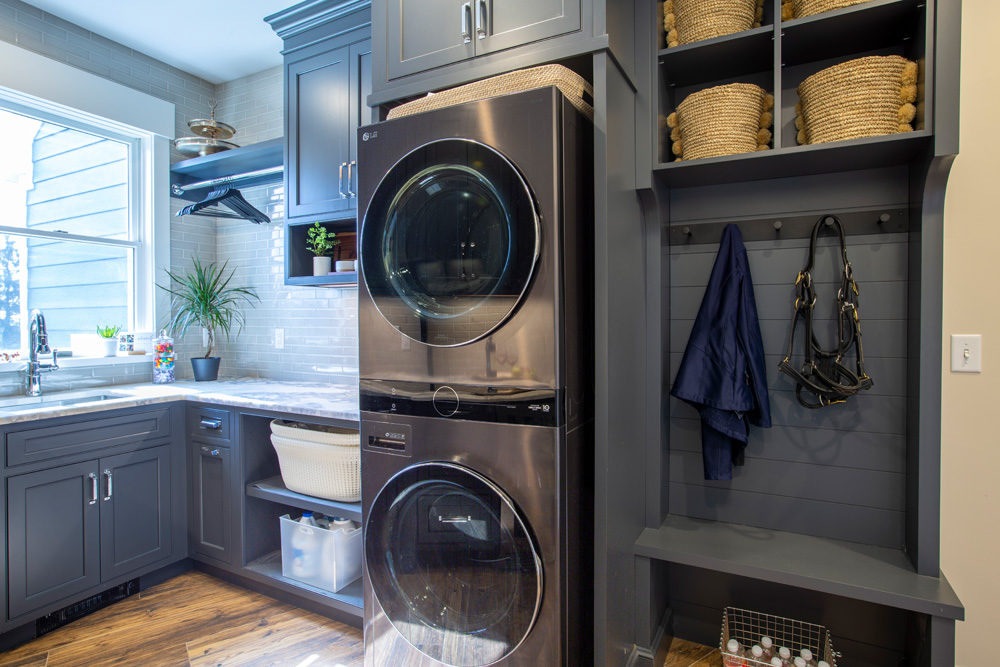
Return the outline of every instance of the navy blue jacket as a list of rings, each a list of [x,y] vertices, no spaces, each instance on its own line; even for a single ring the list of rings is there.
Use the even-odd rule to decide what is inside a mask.
[[[730,223],[724,228],[717,257],[679,369],[670,394],[691,404],[699,410],[702,426],[702,444],[705,480],[732,480],[732,462],[742,463],[743,452],[749,437],[749,426],[771,427],[771,420],[766,381],[764,352],[746,251],[738,227]]]

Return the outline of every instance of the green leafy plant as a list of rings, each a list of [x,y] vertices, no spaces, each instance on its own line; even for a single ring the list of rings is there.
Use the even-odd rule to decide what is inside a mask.
[[[322,256],[326,255],[336,246],[340,244],[340,239],[335,239],[336,233],[329,231],[318,222],[316,222],[307,230],[307,241],[306,243],[308,250],[317,256]]]
[[[209,358],[215,345],[217,331],[223,332],[229,341],[231,330],[235,327],[238,334],[245,324],[245,317],[240,308],[244,306],[252,306],[261,299],[251,287],[230,287],[235,269],[226,274],[228,260],[220,267],[213,263],[203,265],[195,257],[192,270],[181,275],[166,271],[172,282],[172,287],[156,285],[170,294],[172,316],[167,326],[178,336],[183,337],[192,325],[206,329],[208,337],[205,358]]]
[[[99,336],[106,339],[114,338],[121,331],[122,327],[117,325],[104,325],[106,326],[97,325],[96,330]]]

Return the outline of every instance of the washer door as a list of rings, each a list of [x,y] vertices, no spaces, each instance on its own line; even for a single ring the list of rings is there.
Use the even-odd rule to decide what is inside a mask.
[[[425,463],[412,466],[395,475],[377,495],[369,511],[364,543],[367,570],[376,598],[393,626],[415,649],[444,664],[465,667],[491,665],[513,652],[531,631],[541,604],[543,578],[542,565],[527,526],[509,497],[491,481],[469,469],[449,463]]]
[[[540,251],[540,226],[533,195],[516,167],[496,150],[471,140],[449,139],[428,143],[412,151],[390,169],[376,189],[362,223],[359,255],[364,281],[378,311],[394,327],[414,340],[434,346],[457,346],[478,340],[496,329],[510,316],[531,282]]]

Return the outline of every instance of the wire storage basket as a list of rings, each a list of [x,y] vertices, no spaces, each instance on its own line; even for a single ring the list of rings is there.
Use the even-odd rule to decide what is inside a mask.
[[[281,476],[288,489],[308,495],[343,502],[359,502],[361,497],[360,484],[360,434],[355,430],[323,425],[307,424],[274,419],[271,423],[271,442],[278,456]]]
[[[782,9],[782,20],[790,20],[798,18],[803,18],[830,11],[865,3],[872,0],[783,0]]]
[[[730,639],[735,639],[741,647],[748,648],[761,642],[762,637],[768,637],[772,639],[775,655],[780,647],[788,648],[793,656],[798,655],[801,649],[809,649],[817,660],[824,660],[832,667],[837,667],[838,654],[833,650],[831,633],[823,626],[754,611],[731,607],[726,607],[723,614],[720,650],[723,656],[723,665],[737,665],[751,667],[770,667],[770,663],[742,655],[734,656],[726,651],[726,647]]]
[[[663,8],[666,43],[668,47],[673,47],[712,38],[744,31],[761,26],[763,15],[763,0],[665,0]]]
[[[797,139],[799,144],[814,144],[913,131],[912,121],[917,120],[918,65],[900,56],[869,56],[844,62],[822,70],[806,78],[798,87],[799,101],[796,105],[796,117]]]
[[[774,103],[773,97],[757,85],[745,83],[735,83],[703,89],[687,96],[666,120],[670,132],[671,150],[677,160],[686,160],[713,157],[758,151],[768,149],[772,136],[769,128],[773,121],[772,111]]]

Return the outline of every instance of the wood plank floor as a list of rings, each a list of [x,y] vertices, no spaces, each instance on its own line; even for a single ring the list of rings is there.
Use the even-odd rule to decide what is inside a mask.
[[[722,656],[718,648],[713,648],[674,637],[671,642],[669,651],[663,667],[722,667]]]
[[[321,617],[193,570],[78,620],[11,651],[0,653],[0,667],[356,667],[362,665],[364,648],[361,630]]]

